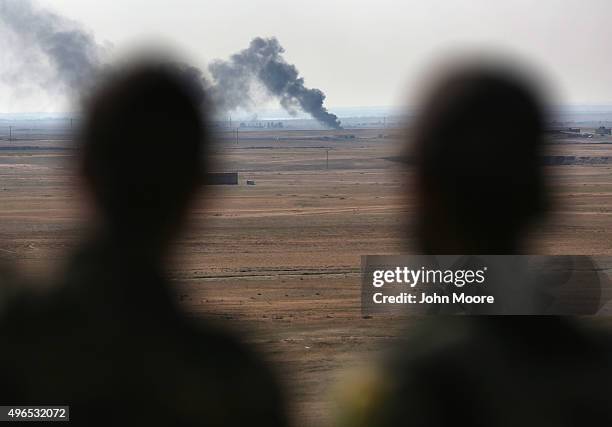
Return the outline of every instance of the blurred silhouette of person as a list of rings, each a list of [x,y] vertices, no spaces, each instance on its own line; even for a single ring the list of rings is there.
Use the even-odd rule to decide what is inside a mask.
[[[366,374],[360,374],[340,398],[338,424],[344,426],[399,426],[436,427],[460,425],[481,426],[576,426],[609,425],[612,421],[612,399],[607,392],[607,383],[612,380],[610,344],[607,337],[583,328],[567,318],[520,316],[437,316],[413,323],[399,348]],[[528,245],[528,231],[545,212],[546,200],[544,173],[539,163],[542,149],[543,112],[535,91],[519,77],[494,67],[473,65],[450,72],[429,94],[415,127],[410,163],[416,168],[416,197],[418,201],[416,227],[420,250],[425,254],[520,254]]]
[[[0,258],[0,317],[14,297],[18,292],[18,287],[19,283],[14,268],[12,260]]]
[[[204,122],[206,115],[203,91],[176,66],[152,62],[138,65],[110,77],[89,101],[80,138],[82,176],[97,210],[99,222],[92,235],[75,254],[59,284],[50,294],[21,298],[4,317],[1,326],[3,343],[0,400],[2,404],[71,405],[70,422],[82,425],[149,425],[206,426],[286,425],[285,410],[279,388],[267,365],[234,336],[205,323],[198,323],[182,313],[165,273],[165,262],[171,242],[181,228],[189,207],[204,179],[210,141]]]
[[[432,254],[511,254],[521,251],[526,241],[523,236],[536,219],[543,214],[546,204],[543,171],[539,164],[542,147],[543,118],[539,100],[518,78],[502,72],[467,68],[450,75],[432,90],[415,126],[413,154],[416,165],[417,227],[418,243],[422,252]]]

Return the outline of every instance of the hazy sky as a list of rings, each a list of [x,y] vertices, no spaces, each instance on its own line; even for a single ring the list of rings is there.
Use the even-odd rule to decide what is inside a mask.
[[[110,41],[118,50],[130,47],[143,41],[160,40],[180,50],[191,60],[202,66],[214,58],[225,58],[230,54],[245,47],[254,36],[276,36],[286,50],[285,59],[296,64],[310,87],[317,87],[327,93],[327,106],[396,105],[412,101],[413,95],[432,64],[447,52],[456,52],[460,49],[485,49],[505,52],[527,61],[544,76],[558,93],[557,102],[586,104],[612,104],[612,50],[609,46],[612,37],[612,0],[515,0],[502,2],[493,0],[384,0],[368,1],[350,0],[264,1],[242,0],[106,0],[40,0],[41,4],[81,23],[94,33],[98,42]]]

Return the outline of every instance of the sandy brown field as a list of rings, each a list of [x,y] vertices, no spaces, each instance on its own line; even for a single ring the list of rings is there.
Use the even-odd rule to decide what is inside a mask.
[[[214,156],[217,170],[240,170],[241,185],[210,187],[199,196],[188,228],[177,243],[171,275],[176,280],[177,296],[191,315],[218,319],[231,327],[248,332],[248,340],[258,346],[273,363],[288,391],[293,417],[299,425],[318,425],[328,419],[333,409],[329,396],[337,379],[352,367],[369,358],[397,339],[403,326],[389,318],[362,318],[360,314],[359,268],[361,255],[414,251],[409,225],[415,208],[413,199],[409,196],[411,171],[402,171],[402,164],[386,159],[400,154],[403,144],[399,131],[378,129],[357,131],[241,132],[238,144],[229,135],[218,144]],[[67,143],[55,141],[0,141],[0,258],[16,264],[27,275],[44,278],[58,268],[68,251],[75,246],[88,214],[88,204],[81,196],[74,166],[75,154]],[[554,202],[550,220],[537,228],[533,252],[548,254],[612,254],[612,164],[547,166]],[[554,154],[585,156],[612,156],[612,146],[602,139],[569,141],[549,147]],[[245,186],[245,179],[255,180],[255,186]],[[356,136],[347,140],[336,137],[342,134]]]

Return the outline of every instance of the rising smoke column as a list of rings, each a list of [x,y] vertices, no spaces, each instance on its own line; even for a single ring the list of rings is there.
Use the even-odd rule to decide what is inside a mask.
[[[304,82],[295,66],[286,62],[282,55],[284,50],[276,38],[263,38],[257,37],[251,41],[249,47],[231,56],[228,61],[215,61],[208,67],[213,79],[213,84],[210,89],[212,97],[216,104],[221,110],[228,111],[241,107],[247,109],[252,106],[253,101],[249,94],[251,82],[255,80],[260,82],[271,95],[279,99],[280,104],[291,114],[295,114],[296,109],[301,109],[326,126],[337,129],[341,127],[338,117],[331,113],[323,106],[325,95],[321,90],[305,88]]]
[[[0,0],[0,22],[3,32],[4,43],[10,43],[14,46],[2,46],[3,49],[12,49],[18,52],[13,55],[16,63],[4,64],[0,70],[0,76],[4,82],[17,86],[23,83],[33,82],[52,92],[74,94],[90,88],[96,73],[99,69],[105,48],[97,44],[93,36],[77,23],[47,10],[39,8],[31,0]],[[42,80],[40,74],[42,68],[51,75]],[[37,76],[31,75],[39,71]]]
[[[52,97],[63,97],[84,98],[92,88],[100,74],[113,71],[103,62],[110,48],[99,45],[92,34],[75,22],[39,7],[31,0],[0,0],[0,51],[5,59],[0,67],[0,82],[6,84],[14,93],[23,86],[41,88]],[[177,65],[178,70],[207,90],[218,112],[224,113],[240,108],[251,110],[258,104],[252,94],[252,82],[259,82],[271,96],[278,99],[284,109],[293,115],[299,109],[307,113],[324,125],[336,129],[341,127],[338,118],[323,106],[325,95],[320,89],[307,89],[295,66],[286,62],[282,55],[284,50],[276,38],[258,38],[251,40],[249,47],[233,55],[227,61],[217,60],[208,66],[213,81],[208,80],[197,67],[185,64]]]

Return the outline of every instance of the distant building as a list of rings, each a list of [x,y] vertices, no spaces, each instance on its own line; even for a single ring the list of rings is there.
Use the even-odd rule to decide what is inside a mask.
[[[249,122],[241,122],[240,124],[240,128],[247,129],[262,129],[265,127],[263,123],[261,122],[256,122],[253,121]]]
[[[205,185],[238,185],[238,172],[208,172],[205,177]]]
[[[610,128],[606,128],[605,126],[601,126],[595,130],[595,133],[598,135],[604,136],[605,135],[612,135],[612,129]]]
[[[550,133],[562,134],[563,133],[580,133],[582,129],[575,127],[569,127],[560,125],[552,124],[553,125],[549,125],[545,128],[545,132]]]
[[[263,128],[272,129],[279,129],[284,128],[283,122],[277,122],[269,121],[271,122],[253,121],[247,122],[241,122],[239,125],[240,128],[245,129],[265,129]]]

